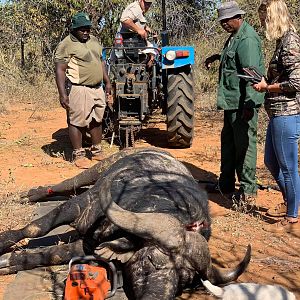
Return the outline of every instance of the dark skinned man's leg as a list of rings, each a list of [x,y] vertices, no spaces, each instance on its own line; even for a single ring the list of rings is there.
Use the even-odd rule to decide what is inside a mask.
[[[102,139],[102,123],[97,122],[95,119],[92,119],[92,120],[89,127],[92,140],[92,146],[90,150],[91,150],[92,160],[100,161],[101,160],[104,158],[102,151],[101,143]]]
[[[87,157],[86,159],[86,154],[85,149],[82,148],[82,133],[84,132],[84,128],[75,126],[71,124],[68,125],[69,131],[69,135],[73,148],[73,155],[72,153],[74,164],[79,168],[84,169],[88,169],[91,165],[90,166],[90,162]]]

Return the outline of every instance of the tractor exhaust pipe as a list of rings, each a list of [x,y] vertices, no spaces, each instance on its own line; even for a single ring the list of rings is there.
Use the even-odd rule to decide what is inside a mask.
[[[162,16],[163,26],[161,34],[162,45],[163,47],[169,45],[169,37],[167,29],[167,25],[166,10],[166,5],[165,0],[162,0]]]

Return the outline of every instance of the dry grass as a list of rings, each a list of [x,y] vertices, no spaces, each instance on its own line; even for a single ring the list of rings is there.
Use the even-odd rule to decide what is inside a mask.
[[[0,114],[6,113],[9,104],[22,103],[30,103],[35,105],[37,110],[47,107],[48,108],[54,107],[59,104],[55,82],[53,77],[48,77],[42,73],[32,73],[29,71],[22,71],[15,63],[5,63],[0,70],[0,78],[1,82],[0,91]],[[1,50],[0,52],[0,60],[1,58]]]
[[[44,75],[39,75],[33,84],[25,81],[21,81],[23,83],[13,86],[11,90],[6,92],[7,97],[13,102],[28,103],[36,104],[37,108],[43,109],[44,108],[50,108],[59,105],[56,87],[53,78],[48,78]]]
[[[27,204],[21,204],[19,200],[19,196],[21,192],[18,187],[15,183],[15,179],[14,174],[12,169],[10,171],[8,179],[1,180],[0,187],[1,192],[0,193],[0,232],[7,230],[18,228],[25,225],[31,220],[33,211],[35,206]]]

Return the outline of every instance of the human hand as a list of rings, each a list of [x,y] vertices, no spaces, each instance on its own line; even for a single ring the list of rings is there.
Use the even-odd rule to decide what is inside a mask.
[[[261,81],[262,82],[256,83],[258,84],[253,84],[252,87],[258,92],[263,92],[267,91],[267,89],[268,85],[264,77],[263,77]]]
[[[254,114],[254,109],[252,108],[243,108],[242,114],[242,118],[241,116],[242,120],[243,120],[247,122],[251,120],[253,118]]]
[[[61,105],[64,109],[68,110],[70,108],[69,105],[69,97],[66,95],[61,95],[59,99]]]
[[[142,28],[137,31],[137,32],[142,38],[146,40],[148,35],[147,31],[144,29]]]
[[[106,100],[108,101],[106,101],[109,106],[112,106],[114,102],[113,97],[111,94],[106,94]]]
[[[155,59],[155,56],[152,54],[150,54],[150,57],[147,63],[147,67],[148,69],[152,67],[154,63]]]
[[[220,58],[220,54],[215,54],[207,58],[206,59],[204,63],[207,70],[209,70],[211,66],[211,65],[215,60],[219,60]]]
[[[110,94],[106,94],[106,99],[107,105],[112,112],[113,110],[113,106],[114,100],[112,95]]]
[[[145,28],[144,28],[147,33],[151,34],[152,32],[151,28],[150,27],[146,25]]]
[[[110,95],[111,93],[112,87],[110,82],[106,82],[105,85],[105,91],[106,95]]]

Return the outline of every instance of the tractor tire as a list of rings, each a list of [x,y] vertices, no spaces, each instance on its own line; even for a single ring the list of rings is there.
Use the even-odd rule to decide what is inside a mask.
[[[166,114],[167,118],[167,129],[169,146],[177,148],[189,148],[192,144],[194,132],[194,98],[195,100],[194,87],[193,74],[191,66],[187,66],[176,70],[172,70],[172,74],[168,73],[167,91],[168,95],[167,102],[167,110]]]

